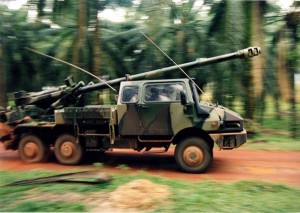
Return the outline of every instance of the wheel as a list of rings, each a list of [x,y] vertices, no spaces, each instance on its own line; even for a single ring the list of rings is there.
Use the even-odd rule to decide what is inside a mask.
[[[54,147],[54,151],[56,158],[61,164],[70,165],[74,165],[78,164],[81,160],[83,156],[83,150],[82,146],[78,143],[76,139],[77,138],[72,135],[66,134],[59,136],[56,141]]]
[[[34,135],[25,135],[20,141],[18,148],[20,157],[23,161],[33,163],[42,162],[46,161],[48,156],[49,156],[49,146],[45,145],[41,140],[40,138]]]
[[[175,159],[178,165],[183,171],[191,173],[201,173],[205,171],[208,167],[212,161],[213,157],[212,151],[209,147],[207,143],[202,139],[197,137],[190,137],[178,143],[175,149]]]

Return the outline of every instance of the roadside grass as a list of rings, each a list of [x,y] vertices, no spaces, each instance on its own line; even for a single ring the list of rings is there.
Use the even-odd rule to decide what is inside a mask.
[[[284,132],[288,134],[290,134],[292,122],[292,116],[290,103],[289,103],[285,101],[280,101],[279,104],[279,111],[276,110],[276,104],[273,98],[271,97],[267,97],[265,103],[265,105],[263,114],[262,116],[257,108],[256,113],[254,120],[250,120],[250,122],[259,121],[259,125],[254,127],[252,123],[249,124],[250,129],[254,128],[254,130],[258,130],[258,132],[261,132],[261,128],[271,129],[273,130],[277,130],[281,133]],[[236,100],[231,109],[237,112],[242,115],[245,115],[245,112],[243,102],[240,100]],[[300,114],[300,91],[297,96],[296,112],[299,118]],[[298,121],[298,126],[300,126],[300,121]]]
[[[276,119],[273,115],[269,114],[264,119],[262,123],[256,127],[256,134],[248,134],[248,139],[246,144],[241,147],[243,149],[259,150],[280,151],[300,151],[300,139],[291,138],[290,125],[291,120],[290,116],[286,116],[281,119]]]
[[[292,116],[294,116],[291,111],[291,107],[289,103],[281,101],[279,104],[280,106],[279,112],[277,112],[275,108],[275,104],[274,100],[271,99],[273,98],[268,97],[266,103],[264,115],[261,121],[261,126],[264,128],[280,131],[278,132],[281,134],[285,132],[290,134],[292,123]],[[300,103],[299,101],[297,105],[296,103],[296,111],[299,117],[300,109]],[[300,128],[300,121],[298,121],[298,125],[297,123],[298,128]]]
[[[35,170],[24,172],[0,171],[0,212],[74,212],[91,211],[91,204],[80,198],[87,197],[96,192],[110,193],[120,186],[137,179],[148,179],[154,183],[167,186],[171,191],[172,195],[164,201],[165,205],[160,205],[156,206],[152,209],[124,209],[124,211],[159,212],[297,212],[300,208],[300,203],[296,201],[300,199],[300,188],[290,187],[284,185],[250,180],[231,183],[222,183],[210,180],[193,183],[154,176],[146,174],[141,171],[133,175],[125,174],[112,174],[112,182],[98,185],[54,183],[20,186],[12,186],[8,187],[3,185],[16,181],[59,174],[52,172]],[[60,196],[68,195],[81,194],[79,198],[75,196],[70,200],[60,199]],[[101,197],[96,202],[105,202]],[[57,199],[53,200],[49,194],[53,195]],[[105,208],[100,210],[106,212]],[[138,202],[136,199],[131,202]]]
[[[300,141],[284,135],[273,134],[259,133],[260,134],[252,135],[248,135],[248,138],[246,143],[238,149],[257,150],[278,151],[300,151]]]
[[[290,104],[283,102],[280,103],[280,120],[276,115],[275,107],[275,102],[269,97],[266,102],[266,109],[263,118],[259,125],[258,123],[254,124],[255,134],[248,134],[248,140],[246,144],[241,147],[241,149],[261,150],[280,151],[300,151],[300,138],[296,139],[291,137],[291,125],[292,119],[290,111]],[[298,104],[297,107],[298,117],[300,110],[300,104]],[[300,119],[299,121],[298,128],[300,128]]]
[[[276,130],[283,134],[289,134],[291,124],[291,117],[289,116],[284,116],[280,119],[277,119],[274,114],[274,116],[265,116],[262,122],[261,123],[261,127],[263,128],[270,129],[276,131]]]

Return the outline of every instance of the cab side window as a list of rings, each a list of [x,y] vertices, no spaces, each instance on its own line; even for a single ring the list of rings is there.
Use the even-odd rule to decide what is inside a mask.
[[[145,102],[179,102],[180,100],[180,91],[183,91],[184,89],[182,84],[180,83],[160,83],[162,84],[156,83],[158,84],[150,84],[146,86],[145,91]]]
[[[124,103],[136,103],[138,102],[139,92],[139,87],[137,86],[126,86],[124,87],[123,88],[121,102]]]

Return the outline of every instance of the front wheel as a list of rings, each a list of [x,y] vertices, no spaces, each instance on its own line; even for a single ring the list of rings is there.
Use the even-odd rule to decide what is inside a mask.
[[[83,156],[83,149],[81,145],[76,139],[77,138],[72,135],[66,134],[59,136],[55,143],[54,147],[54,151],[56,158],[61,164],[70,165],[74,165],[78,164],[81,160]]]
[[[196,137],[190,137],[178,143],[175,149],[175,159],[178,165],[183,171],[191,173],[201,173],[205,171],[209,166],[212,161],[213,157],[212,151],[209,147],[209,146],[203,139]]]
[[[22,138],[18,146],[19,154],[20,158],[25,162],[34,163],[42,162],[46,161],[48,156],[49,150],[49,146],[43,143],[40,138],[34,135],[33,135],[30,134],[23,137]]]

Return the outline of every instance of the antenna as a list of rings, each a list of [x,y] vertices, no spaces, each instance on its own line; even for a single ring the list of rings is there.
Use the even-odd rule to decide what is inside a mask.
[[[43,53],[32,49],[27,47],[24,48],[26,49],[37,54],[47,57],[60,62],[68,65],[72,67],[80,70],[86,73],[87,74],[88,74],[97,79],[101,82],[103,82],[105,84],[115,92],[117,92],[114,88],[107,83],[107,82],[100,78],[88,71],[75,65],[65,61],[49,55]]]
[[[213,105],[209,98],[207,96],[204,92],[195,82],[179,65],[169,56],[157,45],[143,32],[140,29],[140,33],[145,37],[157,48],[173,63],[177,66],[180,71],[193,83],[196,87],[204,96],[207,101],[212,105]]]

